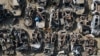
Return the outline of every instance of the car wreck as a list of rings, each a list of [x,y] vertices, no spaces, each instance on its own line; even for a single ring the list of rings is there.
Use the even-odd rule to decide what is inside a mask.
[[[78,15],[82,15],[85,11],[85,0],[73,0],[73,2],[75,5],[74,4],[75,8],[73,9],[75,9],[75,13]]]
[[[63,18],[65,22],[64,21],[64,26],[66,30],[72,30],[75,22],[75,18],[73,17],[73,13],[74,13],[72,8],[64,8],[63,10],[64,14],[63,12]]]
[[[100,56],[99,53],[99,46],[100,40],[99,42],[100,32],[100,0],[0,0],[0,56],[39,56]]]
[[[92,14],[99,13],[100,13],[100,1],[98,0],[93,0],[92,5],[91,3],[91,8]]]
[[[99,36],[100,34],[100,16],[99,15],[95,15],[94,14],[93,19],[91,23],[91,34],[96,35],[94,36]]]
[[[39,0],[37,1],[39,5],[45,7],[47,3],[47,0]]]

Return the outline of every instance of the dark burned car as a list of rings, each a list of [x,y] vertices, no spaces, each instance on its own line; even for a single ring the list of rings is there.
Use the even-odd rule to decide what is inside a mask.
[[[0,5],[0,21],[2,21],[3,17],[2,15],[3,13],[2,14],[3,6],[4,5]]]
[[[71,40],[71,44],[70,42],[71,46],[71,50],[74,56],[82,56],[82,52],[84,51],[84,46],[83,48],[84,43],[84,39],[83,39],[82,35],[75,33],[70,35],[72,36]]]
[[[14,16],[13,15],[9,10],[8,10],[3,7],[5,6],[0,4],[0,22],[6,19],[8,19]]]
[[[82,56],[82,52],[81,54],[82,50],[82,46],[77,45],[77,47],[76,45],[73,49],[74,56]]]
[[[32,19],[33,14],[32,13],[34,12],[33,8],[27,5],[26,10],[25,8],[25,13],[24,22],[25,26],[32,26],[33,21],[32,23],[33,20]]]
[[[2,35],[0,37],[1,37],[3,38],[0,38],[0,39],[1,41],[1,42],[2,46],[1,44],[2,48],[3,54],[14,55],[16,55],[16,51],[19,51],[24,52],[28,50],[28,48],[29,44],[28,46],[29,37],[26,31],[22,29],[18,29],[12,28],[14,29],[8,30],[5,29],[0,31],[0,33],[3,33],[3,37]]]
[[[23,51],[28,50],[28,48],[29,36],[27,32],[23,29],[17,29],[13,28],[11,34],[13,37],[16,37],[14,38],[13,38],[17,46],[16,45],[16,50],[20,51],[25,50]]]
[[[53,10],[52,8],[52,12],[50,16],[51,22],[51,27],[54,31],[55,29],[58,30],[59,26],[59,21],[58,14],[58,10],[55,11],[55,9]]]
[[[88,20],[87,16],[85,15],[81,15],[79,19],[80,22],[78,24],[80,25],[78,26],[81,30],[81,32],[83,35],[90,34],[91,33],[91,29],[90,24],[91,26],[91,20]]]
[[[0,29],[0,44],[2,52],[0,53],[5,54],[5,50],[6,52],[9,48],[9,46],[6,46],[10,43],[9,33],[10,35],[10,30],[8,29],[3,28],[5,29]],[[4,44],[7,43],[8,43],[8,44]],[[9,50],[9,52],[10,52],[10,51]]]
[[[85,48],[85,52],[89,55],[97,55],[98,51],[98,48],[97,43],[98,43],[96,39],[95,40],[94,35],[90,34],[85,36],[88,38],[86,39],[84,45],[85,43],[85,47],[83,48]]]
[[[52,29],[60,30],[63,29],[69,30],[73,30],[73,25],[74,27],[75,20],[73,16],[73,9],[72,8],[67,6],[68,7],[64,8],[61,10],[57,9],[56,12],[54,8],[54,10],[52,9],[53,12],[50,16]]]
[[[64,28],[67,30],[73,30],[73,29],[75,22],[75,18],[73,16],[73,9],[69,7],[70,8],[64,8],[64,11],[63,9],[64,15],[63,13],[64,17],[63,15],[64,23]]]
[[[58,50],[58,56],[65,56],[65,55],[69,56],[69,54],[71,50],[70,46],[71,48],[71,46],[69,42],[70,40],[69,33],[68,35],[65,31],[61,31],[61,33],[60,31],[58,35],[60,35],[58,38],[58,48],[59,52]]]
[[[32,51],[36,53],[43,51],[44,47],[44,43],[43,38],[44,40],[44,35],[42,31],[35,30],[32,35],[32,38],[30,42],[30,51]]]
[[[38,4],[41,6],[46,6],[47,4],[47,0],[37,0]]]

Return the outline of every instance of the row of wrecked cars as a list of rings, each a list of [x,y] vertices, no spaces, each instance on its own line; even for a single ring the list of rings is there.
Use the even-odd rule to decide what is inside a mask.
[[[51,6],[47,4],[50,4],[45,2],[48,0],[45,0],[44,4],[45,3],[43,7],[43,2],[44,1],[40,0],[39,1],[43,1],[41,2],[39,3],[37,0],[37,2],[39,6],[35,7],[37,8],[32,8],[32,5],[30,4],[27,6],[26,11],[25,21],[25,25],[29,27],[32,26],[36,26],[38,28],[44,28],[48,29],[49,28],[53,30],[54,31],[58,31],[64,29],[66,29],[68,31],[72,31],[78,28],[80,29],[80,33],[84,34],[82,35],[90,34],[90,33],[96,36],[100,36],[100,18],[99,7],[99,3],[100,1],[98,0],[93,0],[91,5],[89,6],[91,7],[89,10],[88,1],[84,0],[68,0],[58,1],[60,0],[55,1],[55,0],[51,2]],[[89,17],[88,14],[92,14],[91,15],[92,18]],[[50,6],[49,8],[48,10],[48,6]],[[78,19],[79,21],[76,20]],[[42,6],[41,4],[42,2]]]
[[[28,45],[29,35],[28,34],[25,30],[21,29],[12,28],[10,29],[4,29],[0,30],[0,52],[1,50],[0,54],[1,52],[4,56],[5,54],[8,55],[12,55],[12,56],[16,55],[16,51],[18,51],[20,49],[21,50],[25,48],[27,49],[26,45],[27,47]]]
[[[83,35],[90,33],[94,34],[95,36],[99,36],[100,34],[99,30],[100,26],[100,22],[99,24],[100,21],[99,6],[100,8],[99,3],[100,1],[98,0],[93,0],[91,6],[91,7],[89,10],[88,1],[84,0],[62,0],[64,1],[56,0],[58,1],[54,0],[49,0],[51,1],[45,0],[36,0],[38,1],[33,0],[29,0],[29,3],[26,2],[26,0],[22,1],[23,0],[11,0],[13,1],[11,6],[12,10],[11,11],[4,8],[6,6],[2,5],[0,7],[0,12],[1,10],[0,16],[1,14],[0,18],[0,22],[5,21],[7,19],[11,18],[16,19],[16,17],[20,17],[18,18],[23,17],[24,19],[24,23],[26,27],[32,28],[32,29],[36,27],[39,28],[43,28],[41,29],[46,28],[46,29],[48,28],[52,29],[54,31],[63,30],[61,29],[66,29],[68,31],[72,31],[76,29],[78,26],[81,30],[82,27],[81,33],[85,34]],[[88,16],[88,15],[90,12],[93,16],[90,21],[90,18]],[[77,19],[79,19],[79,20],[77,24]],[[21,4],[26,4],[24,5]],[[37,6],[34,5],[36,4]]]
[[[83,33],[82,31],[83,35],[90,33],[97,37],[99,37],[100,35],[100,12],[99,14],[100,10],[100,7],[99,9],[100,5],[100,0],[92,0],[92,4],[90,5],[91,9],[90,7],[90,13],[92,18],[90,19],[87,17],[89,16],[83,15],[78,18],[80,18],[78,24],[78,28],[84,28],[82,29]],[[80,25],[81,25],[81,26],[80,27]]]
[[[51,6],[47,4],[48,6],[45,5],[45,4],[44,4],[45,6],[43,6],[43,4],[41,5],[41,3],[43,3],[43,1],[44,1],[44,3],[46,3],[47,0],[45,0],[45,1],[43,0],[41,3],[39,3],[39,6],[36,7],[36,8],[32,8],[32,5],[30,4],[28,4],[26,9],[26,13],[25,14],[27,15],[25,16],[25,25],[29,26],[28,25],[31,26],[31,25],[35,24],[38,28],[44,28],[45,27],[45,28],[51,28],[55,30],[56,29],[56,30],[59,30],[60,29],[72,30],[76,22],[75,21],[76,20],[76,15],[81,15],[85,13],[85,3],[87,1],[83,0],[79,2],[79,1],[71,0],[71,1],[68,0],[68,1],[67,0],[66,1],[62,1],[61,2],[59,1],[59,2],[53,1],[51,2]],[[50,9],[48,9],[48,6],[50,6],[50,7],[49,7]],[[33,22],[33,24],[29,22]],[[38,0],[41,1],[41,0]],[[39,2],[37,1],[37,2]],[[59,3],[57,4],[57,3]],[[60,4],[58,5],[58,4]],[[28,22],[28,21],[30,21]],[[50,2],[49,2],[50,3]],[[57,29],[56,29],[57,28]]]
[[[0,48],[1,46],[0,50],[2,50],[2,54],[11,56],[11,55],[13,56],[17,54],[17,52],[21,52],[23,54],[30,55],[28,54],[35,53],[41,53],[41,52],[45,54],[43,55],[50,56],[60,56],[64,55],[68,56],[72,55],[77,56],[84,56],[93,55],[97,55],[98,51],[98,48],[97,43],[98,43],[92,34],[87,35],[84,37],[79,33],[73,33],[75,32],[69,33],[68,33],[65,31],[48,32],[42,31],[38,29],[35,29],[35,31],[33,31],[32,37],[30,40],[29,34],[25,30],[17,28],[11,28],[10,30],[8,29],[0,30]]]
[[[93,0],[89,10],[93,17],[92,16],[91,21],[88,16],[89,13],[86,11],[88,11],[87,4],[88,4],[86,0],[29,0],[29,3],[26,2],[26,0],[13,0],[13,3],[12,3],[14,6],[15,7],[11,6],[13,10],[11,11],[7,10],[7,9],[5,10],[1,4],[0,7],[0,20],[1,22],[8,18],[8,19],[13,18],[23,18],[24,20],[24,25],[28,28],[35,30],[32,35],[32,40],[26,30],[14,28],[6,29],[1,29],[0,32],[0,43],[3,53],[4,54],[13,55],[11,56],[16,55],[16,52],[19,51],[23,53],[27,54],[35,52],[43,52],[45,55],[50,56],[60,56],[65,55],[69,56],[71,52],[74,56],[85,56],[85,54],[88,55],[96,55],[97,53],[98,48],[97,46],[97,42],[94,37],[95,36],[100,36],[100,19],[99,6],[100,0]],[[71,32],[77,28],[79,29],[79,33],[68,33],[66,32]],[[82,36],[88,34],[92,34],[89,36],[85,36],[88,38],[84,39]],[[38,6],[33,6],[36,2]],[[60,32],[60,30],[65,30],[64,32]],[[49,32],[47,31],[45,33],[45,30],[50,30]],[[76,20],[79,19],[79,21]],[[82,54],[85,53],[84,55]],[[23,5],[24,4],[26,5]]]

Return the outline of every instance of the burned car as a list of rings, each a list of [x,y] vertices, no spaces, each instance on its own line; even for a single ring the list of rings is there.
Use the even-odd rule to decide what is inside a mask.
[[[37,1],[39,5],[45,7],[47,4],[47,0],[39,0]]]
[[[3,19],[3,14],[2,16],[3,12],[2,14],[3,9],[3,5],[0,5],[0,21],[4,20]]]
[[[29,26],[27,27],[32,26],[33,20],[32,19],[32,15],[35,15],[31,13],[35,12],[34,11],[33,8],[28,5],[27,6],[25,10],[25,14],[24,19],[25,17],[24,22],[25,26]]]
[[[52,19],[51,24],[51,28],[54,30],[58,30],[59,28],[59,24],[60,24],[58,16],[58,10],[54,11],[55,10],[51,10],[53,11],[53,14],[51,14],[52,16],[51,21]]]
[[[0,4],[0,22],[6,21],[5,20],[6,18],[6,20],[13,17],[13,15],[9,10],[4,8],[4,7],[5,6]]]
[[[52,36],[51,35],[53,34],[49,33],[46,33],[45,38],[44,42],[45,40],[44,52],[45,55],[49,55],[53,54],[54,46],[54,45],[51,40],[52,40]]]
[[[63,12],[64,17],[63,15],[64,23],[64,28],[67,30],[73,30],[73,29],[75,22],[75,18],[73,16],[73,9],[71,8],[64,8],[63,10],[64,14]]]
[[[87,15],[82,15],[79,17],[78,28],[80,28],[80,30],[83,35],[90,34],[91,32],[91,27],[90,29],[91,21],[90,19],[89,21]]]
[[[72,52],[74,53],[74,56],[82,56],[82,46],[78,46],[80,45],[74,47]]]
[[[60,2],[60,0],[51,0],[51,2],[53,5],[58,6]]]
[[[68,34],[64,31],[63,31],[59,32],[58,36],[59,34],[58,41],[58,48],[59,52],[58,50],[58,56],[62,55],[66,55],[69,56],[70,51],[71,51],[70,47],[70,43],[69,42],[70,38]]]
[[[11,39],[13,42],[14,44],[12,45],[14,45],[16,50],[18,51],[24,52],[28,50],[29,43],[28,45],[29,41],[29,35],[28,34],[24,29],[12,28],[11,33],[9,37],[11,37]],[[17,46],[16,47],[16,45],[17,45]],[[25,51],[23,51],[23,50],[24,50]],[[12,42],[11,42],[11,43],[12,43]]]
[[[82,52],[84,51],[83,44],[84,46],[84,39],[83,39],[81,34],[73,33],[69,36],[71,36],[71,40],[70,41],[72,42],[70,42],[72,54],[75,56],[82,56]]]
[[[44,33],[43,35],[42,31],[40,31],[36,29],[35,30],[32,34],[32,38],[30,42],[30,51],[32,51],[36,53],[41,52],[44,50],[44,43],[43,38],[44,40]]]
[[[84,46],[85,49],[85,53],[86,51],[88,55],[97,55],[98,49],[97,43],[98,43],[96,39],[94,39],[94,35],[90,34],[86,35],[87,38],[86,39],[84,45],[85,43],[85,48]]]

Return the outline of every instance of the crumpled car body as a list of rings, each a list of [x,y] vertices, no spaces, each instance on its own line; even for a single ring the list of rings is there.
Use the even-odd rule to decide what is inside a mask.
[[[73,0],[74,5],[75,3],[75,8],[74,9],[76,14],[78,15],[82,15],[85,11],[85,3],[84,5],[85,1],[86,0]]]
[[[91,3],[91,8],[92,14],[99,13],[100,13],[100,0],[93,0],[92,5]]]

